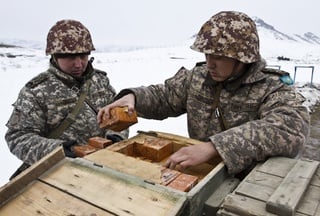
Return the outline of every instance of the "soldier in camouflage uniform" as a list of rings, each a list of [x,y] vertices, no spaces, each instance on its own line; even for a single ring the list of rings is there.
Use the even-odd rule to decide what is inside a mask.
[[[110,83],[106,73],[92,67],[92,57],[89,61],[89,54],[95,49],[93,45],[90,33],[86,27],[78,21],[72,20],[60,20],[50,30],[48,34],[47,41],[46,54],[51,56],[49,69],[32,79],[21,89],[17,100],[14,104],[14,110],[7,124],[8,129],[5,136],[8,145],[11,152],[27,164],[31,165],[60,145],[64,147],[66,156],[75,157],[72,146],[77,145],[86,144],[89,138],[96,136],[105,137],[115,142],[124,139],[128,137],[128,129],[119,133],[110,130],[100,129],[96,117],[98,110],[107,104],[112,102],[116,92]],[[70,114],[76,105],[80,96],[85,92],[85,100],[79,107],[79,111],[73,116]],[[70,122],[66,128],[53,134],[52,132],[68,121]]]
[[[205,54],[206,62],[198,63],[193,69],[189,70],[183,67],[171,78],[167,79],[164,84],[122,90],[116,97],[116,101],[100,110],[97,117],[99,122],[103,114],[108,118],[110,108],[117,106],[128,106],[129,110],[136,109],[140,117],[160,120],[171,117],[187,114],[189,137],[203,141],[202,144],[185,147],[176,152],[168,159],[166,166],[170,168],[178,168],[182,169],[215,159],[221,158],[225,164],[230,174],[237,174],[248,169],[257,162],[263,161],[272,156],[296,157],[308,137],[310,117],[306,107],[302,105],[304,98],[295,91],[294,87],[287,85],[288,73],[278,70],[264,68],[267,64],[261,57],[259,51],[259,39],[255,23],[247,15],[240,12],[224,11],[215,15],[204,24],[200,30],[194,43],[191,48]]]

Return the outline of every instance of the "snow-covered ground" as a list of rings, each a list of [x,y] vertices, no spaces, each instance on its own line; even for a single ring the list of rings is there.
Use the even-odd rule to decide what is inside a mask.
[[[187,41],[175,46],[167,46],[118,52],[105,52],[100,49],[91,55],[95,57],[94,66],[107,72],[112,84],[118,91],[124,88],[163,82],[167,78],[173,76],[181,66],[191,69],[197,61],[203,61],[204,57],[202,54],[192,51],[189,47],[193,41]],[[44,49],[20,48],[0,48],[0,72],[2,79],[0,79],[0,101],[1,105],[0,126],[0,187],[7,182],[9,177],[21,163],[17,158],[10,153],[4,139],[6,129],[5,125],[12,111],[12,104],[16,99],[19,91],[27,81],[41,72],[47,69],[49,57],[44,56]],[[268,41],[267,39],[261,41],[262,56],[267,60],[269,66],[279,66],[284,70],[288,71],[294,78],[296,66],[303,66],[303,68],[298,68],[296,72],[296,81],[295,85],[299,86],[299,91],[306,96],[307,100],[305,105],[310,108],[320,100],[320,91],[315,88],[310,88],[309,85],[311,81],[311,68],[305,68],[305,66],[314,66],[313,79],[313,83],[319,90],[320,76],[320,46],[315,46],[285,42]],[[130,132],[130,136],[134,136],[137,130],[154,130],[168,132],[177,134],[187,136],[186,120],[184,115],[182,117],[169,119],[162,121],[139,119],[139,123],[131,127]],[[278,56],[288,57],[292,61],[277,61]],[[9,57],[16,54],[15,58]]]

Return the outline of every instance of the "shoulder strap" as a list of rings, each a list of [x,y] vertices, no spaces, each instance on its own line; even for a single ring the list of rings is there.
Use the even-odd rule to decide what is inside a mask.
[[[41,73],[35,77],[31,79],[31,80],[27,82],[25,86],[29,88],[33,88],[37,86],[41,83],[49,79],[49,75],[50,76],[48,72],[43,72]]]
[[[85,99],[86,98],[90,83],[90,79],[88,79],[84,85],[84,87],[81,92],[78,100],[74,108],[60,124],[59,126],[54,129],[49,133],[48,138],[55,138],[59,137],[68,126],[75,121],[78,114],[81,108],[83,107]]]
[[[84,85],[84,86],[81,92],[78,100],[77,103],[73,109],[64,120],[65,121],[62,121],[60,125],[52,131],[50,133],[48,136],[48,138],[55,138],[59,137],[68,126],[75,121],[76,117],[83,106],[85,100],[90,84],[90,79],[88,79]],[[9,179],[10,180],[11,180],[18,175],[23,171],[29,167],[30,167],[30,165],[24,162],[14,173]]]
[[[294,80],[291,78],[289,73],[285,71],[269,68],[265,68],[261,70],[263,71],[262,72],[266,73],[270,73],[278,75],[281,82],[285,84],[290,85],[294,84]]]
[[[278,76],[289,75],[289,73],[285,71],[277,69],[269,68],[263,68],[261,71],[265,73],[277,74]]]

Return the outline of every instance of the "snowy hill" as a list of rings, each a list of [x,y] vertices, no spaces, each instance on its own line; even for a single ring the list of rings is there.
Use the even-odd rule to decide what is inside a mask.
[[[302,43],[312,45],[320,45],[320,37],[311,32],[304,33],[303,35],[296,34],[290,35],[283,32],[277,29],[272,25],[267,23],[263,20],[257,17],[252,17],[256,24],[262,42],[266,37],[270,39],[278,41],[287,42]],[[127,44],[100,44],[96,47],[98,51],[108,52],[129,51],[153,47],[160,47],[157,45],[152,46],[148,45],[140,45],[125,43]],[[23,39],[13,38],[8,39],[6,38],[0,38],[0,45],[3,44],[13,45],[21,47],[39,49],[44,49],[45,45],[45,41],[41,42],[37,41],[28,41]],[[193,35],[191,38],[193,41],[196,35]],[[159,46],[166,46],[165,43]]]
[[[279,31],[272,26],[273,25],[268,24],[261,19],[257,17],[254,17],[253,20],[255,21],[259,34],[262,31],[268,31],[271,36],[272,37],[276,40],[287,40],[297,42],[294,38],[286,34]]]
[[[276,40],[290,41],[300,43],[305,43],[315,45],[320,45],[320,38],[316,35],[311,32],[304,33],[303,35],[295,34],[291,36],[280,31],[274,28],[272,25],[268,24],[261,19],[256,17],[253,18],[257,26],[258,30],[259,33],[263,31],[268,31],[271,36]]]
[[[320,45],[320,38],[316,35],[310,32],[305,33],[303,36],[301,36],[296,34],[295,36],[306,42],[311,44]]]
[[[255,17],[253,18],[257,26],[257,28],[259,33],[265,31],[269,32],[270,36],[274,38],[272,39],[278,40],[295,42],[300,43],[302,42],[303,43],[314,45],[320,45],[320,38],[316,35],[310,32],[304,33],[303,35],[295,34],[291,36],[278,30],[271,25],[265,22],[261,19],[257,17]]]

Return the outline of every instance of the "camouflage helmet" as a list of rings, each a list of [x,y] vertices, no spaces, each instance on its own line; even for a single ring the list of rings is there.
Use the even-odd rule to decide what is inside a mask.
[[[191,47],[191,49],[207,54],[212,54],[214,55],[228,57],[239,60],[240,62],[247,63],[252,63],[257,61],[260,59],[259,48],[259,38],[256,26],[253,20],[245,14],[240,12],[230,11],[223,11],[211,17],[201,28],[198,34],[194,43]]]
[[[46,55],[59,54],[68,54],[83,53],[87,53],[95,49],[92,41],[90,33],[86,27],[81,23],[77,21],[73,20],[61,20],[56,23],[49,31],[47,38]]]

